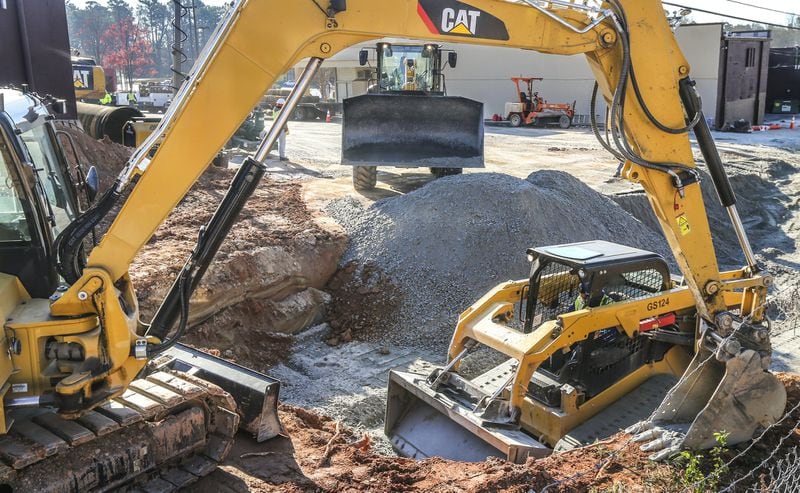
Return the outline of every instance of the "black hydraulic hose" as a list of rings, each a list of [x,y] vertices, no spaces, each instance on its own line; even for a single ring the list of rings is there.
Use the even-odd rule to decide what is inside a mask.
[[[605,149],[610,153],[618,160],[624,163],[625,157],[620,153],[608,142],[604,139],[600,133],[596,115],[596,107],[599,88],[599,84],[595,82],[591,98],[590,107],[590,120],[593,133],[604,149]]]
[[[721,203],[725,207],[735,206],[736,198],[710,130],[700,107],[699,98],[695,89],[695,82],[689,78],[680,80],[680,97],[687,111],[695,111],[701,117],[699,122],[694,128],[694,133],[710,174]]]
[[[152,355],[162,352],[175,344],[183,333],[188,322],[188,302],[222,243],[230,231],[240,212],[257,187],[266,170],[265,165],[248,157],[237,172],[225,196],[207,225],[202,228],[195,248],[151,321],[147,334],[158,338],[164,342],[149,348],[148,353]],[[179,326],[172,338],[166,339],[174,323],[179,318]]]
[[[633,66],[631,66],[631,82],[636,96],[641,108],[649,120],[658,128],[664,132],[676,135],[678,135],[686,133],[693,129],[700,122],[702,107],[701,102],[698,98],[699,110],[693,112],[694,115],[689,123],[684,127],[675,129],[665,125],[653,115],[646,103],[640,90],[635,74],[635,70]],[[684,104],[688,115],[692,114]]]
[[[611,106],[611,131],[613,139],[617,147],[626,158],[632,162],[646,168],[665,172],[671,175],[677,188],[683,187],[681,179],[676,170],[694,173],[692,167],[679,163],[657,163],[648,161],[635,153],[628,142],[624,126],[624,108],[627,91],[627,86],[632,66],[630,43],[627,28],[627,22],[624,10],[616,0],[608,0],[620,21],[620,29],[619,34],[623,49],[623,62],[618,83]]]
[[[68,284],[72,284],[80,278],[83,268],[80,253],[84,240],[113,208],[120,196],[117,190],[120,181],[116,181],[92,207],[65,228],[55,240],[54,247],[56,254],[56,269]]]

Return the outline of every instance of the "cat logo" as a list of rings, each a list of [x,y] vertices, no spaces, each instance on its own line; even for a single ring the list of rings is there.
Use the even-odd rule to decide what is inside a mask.
[[[448,35],[498,40],[508,40],[509,36],[505,24],[495,16],[462,2],[454,0],[418,0],[418,13],[421,19],[431,33],[439,35]]]
[[[477,22],[482,12],[471,10],[455,10],[451,8],[445,8],[442,12],[441,31],[448,33],[474,36],[477,30]]]

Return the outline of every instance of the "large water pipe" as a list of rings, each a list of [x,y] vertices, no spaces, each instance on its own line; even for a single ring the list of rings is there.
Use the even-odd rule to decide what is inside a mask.
[[[137,117],[144,117],[143,113],[137,109],[129,106],[118,107],[114,107],[78,102],[77,105],[78,117],[85,131],[91,136],[97,139],[101,139],[107,135],[111,141],[119,144],[123,144],[123,132],[126,123]]]

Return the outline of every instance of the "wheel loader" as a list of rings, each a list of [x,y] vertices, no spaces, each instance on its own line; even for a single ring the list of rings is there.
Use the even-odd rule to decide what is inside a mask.
[[[367,94],[345,99],[343,103],[342,164],[353,167],[353,186],[358,191],[370,191],[377,184],[377,166],[412,167],[428,167],[433,175],[437,177],[460,174],[464,168],[482,168],[484,159],[483,104],[465,97],[447,96],[444,67],[456,68],[457,53],[432,43],[421,44],[393,43],[382,41],[375,46],[375,77],[370,81]],[[359,54],[359,63],[363,66],[368,63],[370,51],[362,49]]]
[[[660,458],[683,448],[700,449],[715,445],[713,432],[727,430],[731,444],[749,439],[758,428],[774,423],[785,404],[785,390],[768,370],[771,343],[763,305],[771,278],[759,268],[737,212],[734,196],[710,134],[686,63],[657,0],[610,0],[606,2],[471,0],[333,0],[327,2],[236,0],[226,12],[157,129],[137,148],[108,191],[93,198],[89,208],[80,211],[57,164],[49,113],[28,96],[0,97],[0,154],[4,171],[0,233],[4,249],[0,279],[0,312],[4,320],[0,364],[0,486],[9,491],[105,491],[122,488],[168,491],[178,489],[213,470],[229,451],[235,431],[243,426],[263,438],[278,432],[274,415],[276,381],[178,344],[187,329],[188,301],[244,204],[265,172],[263,161],[324,60],[350,46],[387,37],[511,47],[565,55],[585,54],[598,83],[594,94],[610,104],[612,140],[600,142],[624,164],[621,176],[643,186],[683,275],[680,283],[668,278],[657,257],[615,245],[590,244],[531,250],[532,279],[500,285],[461,315],[444,368],[411,379],[406,388],[436,409],[448,411],[450,428],[491,437],[489,448],[505,447],[505,434],[519,441],[513,461],[551,445],[627,392],[645,388],[647,375],[682,374],[653,413],[635,427]],[[280,74],[306,58],[306,68],[254,156],[243,163],[151,321],[140,321],[136,294],[128,270],[138,254]],[[719,272],[688,133],[693,132],[748,262],[739,270]],[[476,344],[487,345],[514,359],[482,389],[456,373],[460,359]],[[615,363],[632,351],[628,339],[654,349],[606,378],[595,378],[585,364]],[[626,257],[657,272],[656,281],[640,280],[618,262]],[[111,214],[113,221],[96,245],[86,243],[97,225]],[[513,324],[516,303],[525,305],[522,328]],[[581,296],[568,305],[574,285]],[[95,180],[86,179],[85,190],[93,191]],[[563,265],[551,273],[545,265]],[[626,281],[639,291],[625,291]]]

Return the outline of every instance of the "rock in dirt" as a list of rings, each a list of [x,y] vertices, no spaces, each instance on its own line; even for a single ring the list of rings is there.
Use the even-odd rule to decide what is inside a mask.
[[[382,200],[366,208],[350,197],[330,203],[328,211],[348,232],[350,243],[343,260],[344,267],[328,286],[334,298],[332,325],[352,329],[354,336],[372,340],[387,340],[398,345],[445,349],[459,314],[499,282],[527,277],[530,267],[525,250],[530,247],[597,239],[609,240],[655,251],[671,260],[671,253],[659,236],[612,201],[567,173],[555,171],[537,171],[524,180],[502,174],[484,173],[447,177],[406,195]]]
[[[191,300],[190,309],[190,330],[186,332],[185,341],[196,346],[233,351],[234,360],[262,371],[289,353],[280,334],[290,334],[321,321],[330,298],[322,289],[334,273],[346,245],[341,228],[316,219],[304,204],[299,183],[272,180],[266,177],[243,210],[238,221],[225,241]],[[197,233],[213,213],[234,174],[233,170],[213,168],[208,169],[136,258],[131,268],[131,276],[139,296],[143,320],[149,320],[168,290],[197,240]]]

